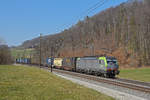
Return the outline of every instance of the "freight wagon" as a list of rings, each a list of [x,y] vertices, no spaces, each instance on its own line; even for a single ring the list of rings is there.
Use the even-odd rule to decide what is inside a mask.
[[[20,59],[16,59],[16,63],[20,63]]]
[[[53,67],[55,68],[62,69],[62,63],[63,59],[61,58],[54,58]]]
[[[65,70],[71,71],[75,71],[76,69],[75,70],[76,66],[76,62],[77,58],[75,57],[71,57],[73,58],[63,58],[62,64],[62,68]]]
[[[52,58],[47,58],[46,61],[46,66],[53,66],[54,59]]]
[[[23,61],[24,64],[30,64],[31,62],[30,58],[24,58]]]
[[[16,63],[29,64],[31,63],[31,59],[29,58],[17,58],[16,61]]]

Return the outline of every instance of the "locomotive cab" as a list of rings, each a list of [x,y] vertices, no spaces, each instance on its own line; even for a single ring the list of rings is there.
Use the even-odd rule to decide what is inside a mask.
[[[116,59],[107,59],[107,67],[106,65],[107,69],[107,72],[108,74],[117,75],[119,74],[119,70],[118,72],[119,67],[118,63]]]
[[[116,77],[114,76],[119,74],[119,69],[118,71],[119,67],[118,62],[116,58],[112,57],[99,57],[99,60],[100,66],[104,71],[104,76],[107,77]]]

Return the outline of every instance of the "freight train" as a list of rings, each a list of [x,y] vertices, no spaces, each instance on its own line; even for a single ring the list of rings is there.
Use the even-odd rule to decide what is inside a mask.
[[[44,61],[47,63],[42,65],[47,66],[53,66],[55,68],[64,70],[77,72],[82,73],[90,74],[99,76],[110,77],[112,78],[119,74],[119,66],[116,58],[115,57],[105,56],[88,56],[90,57],[86,56],[88,57],[77,57],[61,58],[48,58]],[[26,61],[22,61],[22,59],[20,59],[16,59],[16,63],[21,63],[32,64],[32,60],[34,59],[29,59],[25,58],[27,59],[23,59],[24,60]]]

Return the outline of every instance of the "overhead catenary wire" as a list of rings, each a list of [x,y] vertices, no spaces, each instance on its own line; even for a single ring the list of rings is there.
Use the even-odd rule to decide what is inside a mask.
[[[88,14],[89,14],[98,8],[103,6],[108,0],[101,0],[99,1],[89,8],[76,17],[75,19],[79,21],[79,19],[80,21],[83,16],[88,16]],[[63,24],[58,30],[65,26],[68,27],[72,25],[76,24],[76,21],[68,24]]]
[[[88,14],[92,12],[98,8],[104,5],[107,1],[108,0],[103,0],[103,2],[96,6],[87,13]]]
[[[98,2],[88,9],[79,15],[78,18],[80,20],[82,16],[82,15],[89,16],[87,15],[91,13],[91,12],[104,5],[107,0],[102,0]]]

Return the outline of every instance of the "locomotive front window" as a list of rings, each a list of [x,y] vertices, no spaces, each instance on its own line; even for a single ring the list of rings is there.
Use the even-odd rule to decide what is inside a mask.
[[[107,60],[107,63],[110,64],[117,64],[117,60]]]

